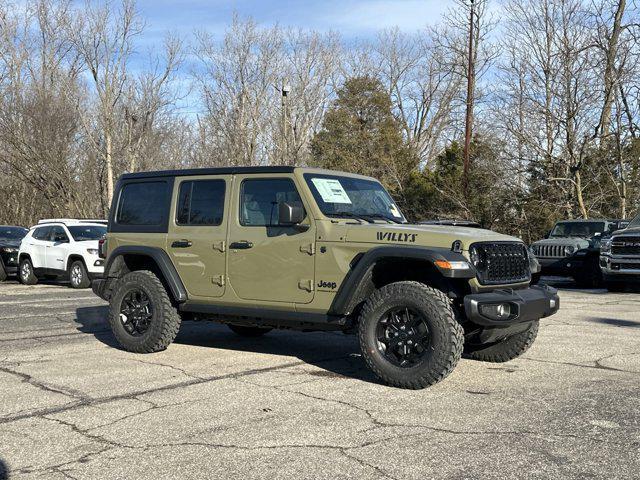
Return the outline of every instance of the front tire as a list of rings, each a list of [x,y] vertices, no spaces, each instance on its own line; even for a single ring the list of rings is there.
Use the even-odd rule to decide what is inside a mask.
[[[258,327],[244,326],[229,324],[228,326],[232,331],[238,335],[245,337],[258,337],[263,335],[271,331],[271,328],[264,328]]]
[[[18,277],[20,282],[25,285],[33,285],[37,284],[38,280],[35,274],[32,263],[29,258],[25,258],[20,261],[19,268]]]
[[[166,349],[176,337],[181,323],[181,319],[162,283],[155,274],[149,271],[134,271],[123,276],[117,283],[114,289],[114,293],[110,301],[110,311],[109,320],[113,333],[124,350],[137,353],[152,353]]]
[[[539,321],[534,321],[528,329],[498,342],[487,345],[467,345],[465,348],[465,358],[488,362],[501,363],[515,359],[525,353],[531,346],[536,339],[539,327]]]
[[[0,282],[5,281],[8,277],[8,276],[4,267],[3,263],[0,260]]]
[[[365,303],[360,314],[358,326],[360,345],[363,357],[373,372],[387,384],[401,388],[414,389],[421,389],[437,383],[449,375],[460,359],[464,341],[464,332],[457,320],[449,299],[443,292],[418,282],[403,281],[390,284],[374,292]]]
[[[91,283],[87,270],[84,263],[79,260],[75,260],[71,265],[69,269],[69,277],[70,283],[72,288],[77,289],[85,289],[89,287]]]

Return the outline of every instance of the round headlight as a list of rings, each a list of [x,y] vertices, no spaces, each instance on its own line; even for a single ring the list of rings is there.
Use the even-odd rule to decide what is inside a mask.
[[[576,249],[574,246],[566,246],[564,250],[564,251],[566,255],[572,255],[574,252],[575,254]]]
[[[484,252],[473,245],[470,250],[470,259],[474,267],[482,269],[484,267],[485,259]]]

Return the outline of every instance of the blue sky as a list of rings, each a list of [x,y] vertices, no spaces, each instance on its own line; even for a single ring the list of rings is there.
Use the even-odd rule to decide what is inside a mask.
[[[147,22],[147,29],[143,38],[143,43],[153,43],[169,30],[188,36],[195,30],[206,30],[217,36],[222,34],[236,11],[241,17],[251,17],[259,23],[267,26],[277,24],[321,31],[338,31],[345,39],[366,38],[371,37],[379,29],[396,26],[404,30],[413,31],[438,21],[442,14],[454,2],[443,0],[328,0],[323,1],[231,0],[227,1],[219,0],[138,0],[138,7],[142,16]]]

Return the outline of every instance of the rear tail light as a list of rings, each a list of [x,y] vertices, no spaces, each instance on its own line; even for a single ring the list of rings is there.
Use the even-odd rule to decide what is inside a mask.
[[[98,241],[98,256],[103,259],[107,258],[106,257],[106,240],[107,239],[103,238]]]

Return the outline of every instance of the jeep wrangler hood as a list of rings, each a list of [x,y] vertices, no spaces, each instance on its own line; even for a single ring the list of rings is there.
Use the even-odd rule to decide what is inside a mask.
[[[544,245],[553,246],[573,246],[578,250],[582,249],[589,248],[590,242],[588,239],[576,237],[560,237],[556,238],[543,239],[535,242],[531,245],[540,246]]]
[[[345,241],[356,243],[371,243],[387,245],[391,244],[450,248],[455,240],[461,241],[463,250],[467,250],[471,244],[478,242],[489,242],[502,241],[521,242],[520,239],[488,230],[474,228],[433,225],[415,225],[409,224],[397,225],[378,223],[374,224],[368,224],[348,225]]]

